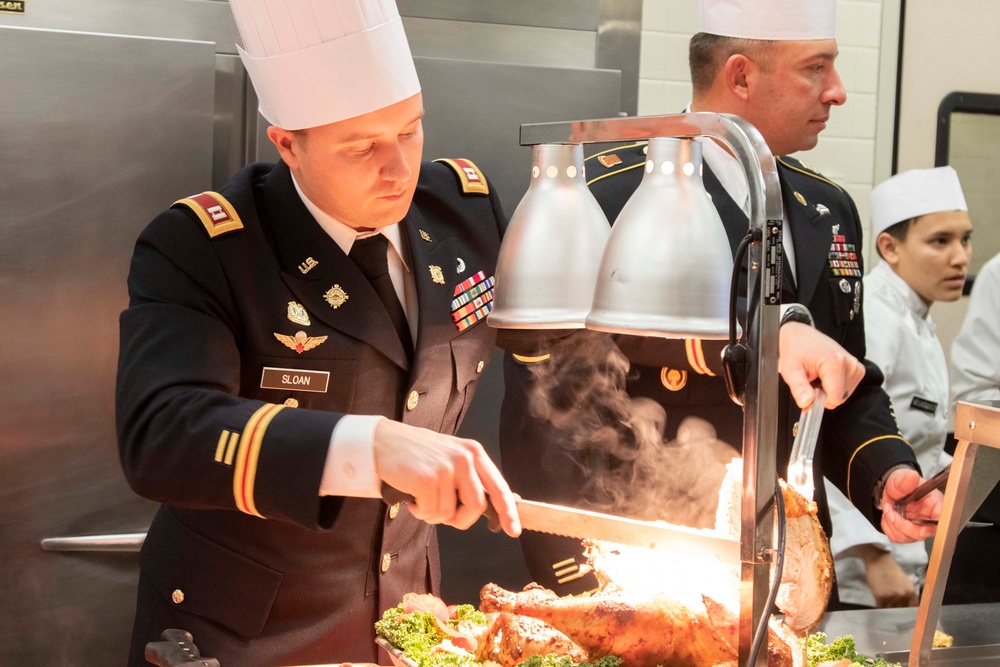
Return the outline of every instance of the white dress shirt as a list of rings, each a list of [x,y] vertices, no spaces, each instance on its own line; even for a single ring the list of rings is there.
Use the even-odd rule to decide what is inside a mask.
[[[339,420],[332,433],[319,491],[322,496],[380,497],[381,483],[375,471],[374,450],[374,435],[376,427],[385,417],[378,415],[346,415]],[[323,211],[307,198],[293,176],[293,183],[303,203],[320,225],[345,253],[349,254],[355,241],[379,233],[384,234],[389,242],[387,258],[390,277],[407,319],[413,341],[417,340],[418,317],[416,287],[410,268],[406,265],[399,223],[390,225],[375,232],[361,232],[344,224]]]
[[[701,139],[703,159],[729,195],[749,218],[750,212],[749,187],[745,172],[737,159],[718,143],[711,139]],[[783,210],[782,240],[784,260],[787,264],[793,278],[797,281],[797,272],[795,262],[795,254],[792,239],[792,231],[786,214]],[[691,111],[690,104],[685,112]]]
[[[885,376],[884,387],[892,402],[900,431],[913,448],[924,476],[929,477],[947,465],[951,457],[944,452],[949,410],[949,392],[947,363],[927,306],[914,290],[885,263],[881,261],[864,279],[865,294],[864,311],[866,334],[867,357],[881,368]],[[867,582],[864,564],[855,549],[861,544],[873,544],[886,551],[890,551],[919,591],[924,581],[928,557],[925,543],[893,544],[867,521],[840,492],[826,481],[834,532],[831,541],[841,601],[874,607],[875,601]]]

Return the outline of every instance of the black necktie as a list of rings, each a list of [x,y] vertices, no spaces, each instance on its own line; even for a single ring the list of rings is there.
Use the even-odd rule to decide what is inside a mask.
[[[355,240],[349,255],[371,284],[388,313],[400,340],[408,356],[412,356],[413,346],[408,323],[402,306],[397,296],[389,273],[387,260],[388,238],[382,234],[377,234],[370,237]]]

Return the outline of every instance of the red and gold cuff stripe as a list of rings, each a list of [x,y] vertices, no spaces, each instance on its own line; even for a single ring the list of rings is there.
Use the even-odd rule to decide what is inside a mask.
[[[250,417],[242,433],[237,454],[233,480],[233,490],[236,507],[242,512],[264,518],[257,510],[254,500],[254,486],[261,444],[268,426],[276,414],[286,406],[266,403]]]
[[[715,376],[715,373],[708,367],[702,347],[702,343],[700,339],[685,339],[685,348],[689,365],[698,373],[704,375]]]

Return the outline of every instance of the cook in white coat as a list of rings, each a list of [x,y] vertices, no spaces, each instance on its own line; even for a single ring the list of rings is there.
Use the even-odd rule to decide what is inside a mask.
[[[876,247],[882,261],[864,278],[867,357],[876,363],[885,373],[884,386],[892,401],[901,433],[914,448],[924,477],[932,476],[947,464],[951,457],[943,451],[947,432],[949,403],[948,366],[928,310],[935,301],[955,301],[961,296],[971,252],[971,223],[956,172],[950,166],[933,169],[907,171],[884,182],[871,191],[871,204]],[[831,484],[827,483],[834,529],[831,541],[841,604],[869,607],[915,606],[924,580],[928,557],[925,543],[891,544]]]
[[[996,255],[985,264],[977,275],[970,299],[968,311],[960,332],[953,343],[951,351],[952,373],[952,406],[958,401],[979,401],[1000,400],[1000,341],[1000,255]]]

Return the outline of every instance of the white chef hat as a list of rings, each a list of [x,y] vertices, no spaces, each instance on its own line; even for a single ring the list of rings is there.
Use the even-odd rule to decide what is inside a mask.
[[[879,184],[872,190],[870,195],[873,233],[876,236],[894,224],[931,213],[960,210],[967,211],[967,204],[956,172],[950,165],[931,169],[919,169],[902,172]]]
[[[836,0],[699,0],[699,24],[701,32],[730,37],[765,40],[814,40],[835,38],[836,26]]]
[[[258,95],[260,112],[271,124],[290,130],[309,128],[350,118],[383,108],[412,96],[421,90],[395,0],[229,0],[244,46],[237,49]]]

